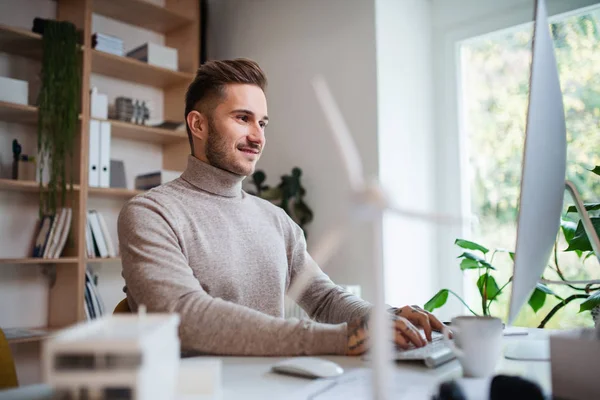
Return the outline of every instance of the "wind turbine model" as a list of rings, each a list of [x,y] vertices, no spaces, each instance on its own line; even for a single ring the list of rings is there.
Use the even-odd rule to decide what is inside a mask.
[[[325,81],[320,75],[313,79],[312,84],[319,102],[330,126],[337,149],[343,161],[352,192],[350,198],[353,207],[350,217],[351,224],[333,228],[324,236],[290,289],[290,297],[297,300],[313,278],[319,266],[323,267],[342,242],[345,236],[351,231],[353,223],[362,220],[375,222],[374,234],[377,243],[381,243],[381,222],[384,211],[391,211],[403,217],[418,219],[438,224],[461,224],[463,219],[401,209],[393,205],[381,185],[375,180],[369,181],[365,179],[359,154],[343,118]],[[375,296],[374,309],[371,316],[370,331],[373,372],[373,394],[375,399],[390,399],[386,386],[389,381],[393,351],[392,329],[389,323],[389,315],[386,310],[385,299],[383,263],[380,254],[376,254],[373,259]]]

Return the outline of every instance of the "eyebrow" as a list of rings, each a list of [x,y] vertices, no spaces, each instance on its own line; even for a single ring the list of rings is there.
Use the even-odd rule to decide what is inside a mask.
[[[231,111],[232,115],[234,113],[241,113],[253,116],[255,115],[255,113],[249,110],[245,109],[238,109]],[[269,121],[269,117],[266,115],[264,116],[263,116],[261,120],[265,121]]]

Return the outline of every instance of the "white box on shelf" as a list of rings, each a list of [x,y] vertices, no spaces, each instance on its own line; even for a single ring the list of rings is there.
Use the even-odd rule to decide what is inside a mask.
[[[103,119],[108,119],[108,98],[106,94],[100,94],[95,86],[91,91],[90,101],[91,105],[90,109],[92,118]]]
[[[28,82],[26,81],[0,76],[0,101],[26,105],[28,104]]]
[[[178,69],[178,54],[177,49],[164,46],[149,42],[132,50],[127,53],[127,56],[147,63],[153,65],[160,67],[177,71]]]

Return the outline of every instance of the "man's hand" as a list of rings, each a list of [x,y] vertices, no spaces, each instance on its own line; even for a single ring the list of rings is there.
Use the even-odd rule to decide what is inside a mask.
[[[348,323],[347,334],[348,339],[347,344],[347,355],[352,356],[362,355],[369,349],[369,315]],[[393,324],[394,336],[395,344],[404,349],[409,348],[412,344],[416,347],[421,347],[427,344],[419,330],[407,319],[403,317],[394,315],[390,317]]]
[[[407,306],[400,308],[394,308],[390,309],[391,313],[399,317],[404,317],[413,324],[423,330],[428,341],[432,341],[431,331],[433,330],[441,332],[444,325],[432,314],[418,306],[413,306]]]

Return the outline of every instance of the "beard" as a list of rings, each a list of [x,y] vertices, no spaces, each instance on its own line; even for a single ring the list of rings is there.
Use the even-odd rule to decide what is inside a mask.
[[[220,134],[213,121],[212,117],[208,117],[208,136],[205,151],[208,162],[213,166],[240,176],[248,176],[254,172],[254,165],[249,163],[245,163],[236,158],[236,154],[231,153],[231,147],[223,135]],[[255,147],[251,142],[246,147]]]

